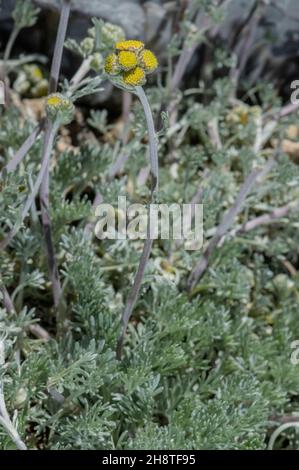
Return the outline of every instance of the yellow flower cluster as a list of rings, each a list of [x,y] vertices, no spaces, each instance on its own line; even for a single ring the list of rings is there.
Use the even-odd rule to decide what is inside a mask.
[[[125,41],[120,41],[115,44],[115,52],[107,56],[105,63],[105,69],[106,73],[112,76],[120,76],[124,84],[132,87],[145,85],[146,79],[146,74],[153,72],[158,66],[157,58],[153,52],[144,48],[144,43],[137,40],[123,40]]]

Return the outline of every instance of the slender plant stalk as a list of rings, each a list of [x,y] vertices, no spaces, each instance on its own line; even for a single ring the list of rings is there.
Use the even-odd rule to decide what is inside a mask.
[[[29,196],[21,212],[19,219],[11,230],[0,244],[0,250],[4,250],[19,230],[33,203],[37,195],[42,181],[46,172],[50,158],[56,133],[60,124],[57,122],[51,124],[49,129],[46,134],[46,138],[44,142],[42,162],[41,163],[41,167],[36,180]]]
[[[6,64],[8,70],[13,69],[18,66],[20,66],[26,64],[30,62],[39,62],[43,64],[47,64],[47,58],[41,54],[30,54],[25,57],[21,57],[16,59],[9,59]],[[0,59],[0,67],[3,66],[4,61]]]
[[[4,84],[5,98],[5,105],[6,107],[9,100],[9,85],[7,77],[7,61],[8,61],[11,54],[12,49],[19,33],[20,29],[16,27],[14,27],[11,33],[5,49],[4,54],[3,61],[1,62],[0,71],[0,78],[3,82]]]
[[[287,105],[280,110],[279,116],[280,118],[285,117],[292,113],[297,112],[299,109],[299,102],[297,103]]]
[[[211,141],[213,145],[217,150],[221,150],[223,147],[219,131],[218,119],[215,117],[208,122],[208,126],[207,130]]]
[[[131,291],[130,291],[122,317],[121,326],[121,332],[117,344],[116,356],[119,361],[122,357],[123,344],[128,324],[139,294],[144,274],[150,255],[152,249],[153,241],[149,236],[149,231],[148,231],[138,268]],[[149,226],[149,220],[148,223]]]
[[[70,14],[71,0],[63,0],[59,24],[56,41],[53,56],[53,58],[50,75],[49,93],[53,93],[57,91],[58,84],[63,52],[64,45],[69,19]]]
[[[51,337],[49,333],[42,327],[38,324],[33,324],[29,326],[29,329],[30,333],[38,339],[42,340],[45,342],[46,342],[50,341]]]
[[[283,432],[290,428],[295,428],[298,433],[299,431],[299,423],[297,422],[288,422],[290,423],[285,423],[281,425],[274,431],[269,440],[268,449],[269,450],[273,450],[276,440],[282,432]]]
[[[0,78],[6,82],[6,66],[11,54],[11,52],[20,30],[19,28],[14,27],[7,42],[6,47],[4,52],[3,61],[1,61],[1,65]]]
[[[294,211],[299,211],[299,201],[295,200],[283,206],[276,208],[268,214],[264,214],[250,220],[243,225],[238,228],[230,233],[230,235],[240,234],[247,233],[259,227],[264,225],[268,225],[280,220],[287,216],[289,212]]]
[[[3,385],[1,381],[0,382],[0,423],[4,428],[7,432],[15,444],[19,451],[20,450],[27,450],[27,448],[25,444],[20,437],[9,416],[6,408],[3,391]]]
[[[14,442],[16,446],[19,450],[27,450],[26,446],[20,437],[16,429],[11,420],[7,410],[4,397],[3,384],[3,373],[1,369],[3,370],[4,362],[4,343],[3,339],[0,339],[0,370],[1,374],[0,379],[0,423]]]
[[[128,142],[129,132],[130,112],[131,112],[132,104],[132,96],[131,92],[123,91],[122,96],[122,112],[123,130],[122,141],[124,145]]]
[[[89,57],[85,59],[84,59],[81,64],[77,71],[72,78],[70,84],[70,90],[76,89],[78,85],[86,76],[89,73],[90,69],[91,58]]]
[[[256,1],[249,18],[244,29],[244,36],[238,43],[236,49],[236,53],[238,60],[237,67],[232,68],[230,74],[230,78],[232,82],[233,86],[233,91],[232,98],[235,98],[238,84],[243,71],[252,52],[252,48],[254,43],[255,38],[257,29],[260,21],[263,16],[266,6],[266,4],[261,5],[259,1]]]
[[[122,315],[120,335],[118,339],[116,351],[116,356],[118,360],[121,360],[124,340],[128,324],[136,303],[140,290],[145,270],[151,253],[153,242],[151,235],[150,215],[148,212],[147,233],[147,237],[144,244],[143,250],[133,284],[132,288],[127,299],[124,311]],[[157,139],[155,131],[153,119],[149,103],[142,87],[136,87],[136,93],[141,102],[145,114],[148,131],[150,152],[151,172],[152,183],[151,188],[151,203],[155,200],[157,189],[158,191],[158,156]]]
[[[187,287],[190,292],[193,290],[206,271],[211,257],[218,245],[221,244],[227,232],[231,227],[236,217],[240,212],[247,196],[257,182],[265,177],[277,162],[277,158],[281,152],[283,136],[283,132],[281,132],[279,141],[272,157],[267,162],[261,170],[253,169],[247,177],[242,185],[233,205],[224,216],[215,233],[208,245],[201,258],[191,272],[187,282]]]
[[[11,53],[13,47],[18,36],[20,32],[20,29],[15,27],[14,27],[12,31],[6,46],[3,59],[5,64],[9,60]]]
[[[16,168],[21,162],[30,150],[35,143],[37,139],[44,127],[45,122],[43,119],[33,130],[29,136],[25,141],[12,159],[8,163],[3,169],[0,173],[0,177],[4,176],[5,174],[13,172]]]
[[[49,272],[52,288],[54,304],[56,308],[59,306],[62,291],[59,276],[52,234],[52,226],[49,211],[49,180],[50,162],[48,161],[44,175],[41,184],[40,190],[41,218],[45,241]],[[62,7],[57,35],[50,75],[49,90],[49,94],[57,91],[58,83],[62,60],[63,50],[70,13],[71,0],[63,0]],[[48,120],[46,124],[45,138],[45,142],[48,141],[49,136],[51,133],[51,122]],[[47,150],[47,146],[44,147],[45,153]]]
[[[255,169],[249,174],[242,186],[237,196],[233,205],[223,217],[223,218],[208,246],[204,252],[201,258],[191,273],[188,280],[188,288],[191,292],[207,269],[211,256],[214,252],[223,236],[224,236],[233,223],[236,217],[240,212],[248,194],[249,194],[258,179],[263,178],[272,169],[276,162],[274,157],[272,157],[261,170]]]
[[[125,165],[127,161],[129,158],[129,152],[123,150],[120,154],[116,161],[111,166],[108,171],[108,181],[111,181],[121,170]]]
[[[40,191],[41,217],[47,253],[49,272],[50,278],[52,285],[53,298],[54,302],[54,306],[57,308],[60,302],[61,295],[62,291],[61,287],[56,259],[54,250],[54,246],[52,238],[52,233],[51,222],[49,212],[49,177],[50,157],[48,160],[46,169],[43,178]],[[45,141],[48,141],[51,131],[51,124],[49,124],[46,131],[45,136]],[[47,149],[45,146],[45,153]],[[54,142],[52,140],[52,145]]]
[[[287,414],[285,415],[272,415],[269,417],[269,421],[273,422],[274,421],[282,424],[291,423],[299,423],[299,415],[297,414]]]
[[[14,312],[14,307],[13,302],[7,290],[5,285],[4,285],[2,277],[0,272],[0,291],[2,295],[3,303],[4,306],[8,313],[10,313]]]
[[[136,93],[142,104],[144,111],[148,130],[149,142],[150,159],[151,167],[152,185],[151,192],[151,199],[153,200],[158,188],[159,181],[158,180],[158,160],[157,139],[151,109],[148,100],[144,91],[142,87],[136,87]]]

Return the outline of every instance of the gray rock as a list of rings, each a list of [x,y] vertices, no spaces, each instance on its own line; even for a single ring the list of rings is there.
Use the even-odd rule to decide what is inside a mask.
[[[107,21],[117,24],[123,27],[127,35],[133,38],[136,37],[142,38],[144,34],[145,18],[144,12],[138,1],[134,0],[127,0],[123,1],[119,0],[111,0],[107,1],[99,0],[72,0],[72,11],[88,16],[100,17]],[[45,8],[59,10],[61,4],[60,0],[35,0],[35,3],[39,6]]]
[[[281,43],[290,32],[298,31],[299,17],[298,4],[298,0],[281,0],[274,5],[274,2],[270,3],[266,10],[265,17],[265,21],[260,26],[260,36],[262,35],[266,25],[267,29],[271,31],[277,43]],[[221,28],[221,30],[225,38],[228,37],[230,31],[233,25],[244,19],[254,4],[254,0],[232,0],[226,12],[226,18],[224,24]]]
[[[166,16],[167,11],[163,5],[160,5],[155,2],[151,1],[147,1],[144,5],[144,7],[146,18],[145,34],[145,38],[144,38],[146,42],[150,42],[156,37],[158,33],[161,33],[160,29],[162,25],[162,23]]]

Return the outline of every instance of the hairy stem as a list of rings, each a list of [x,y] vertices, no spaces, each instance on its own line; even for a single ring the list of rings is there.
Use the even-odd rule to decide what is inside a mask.
[[[50,162],[48,162],[42,180],[40,189],[41,217],[45,241],[49,272],[52,287],[54,306],[57,308],[60,302],[61,295],[62,291],[59,276],[52,234],[52,229],[49,211],[49,178]],[[70,12],[71,0],[63,0],[62,7],[57,35],[50,75],[49,93],[53,93],[57,91],[62,59],[64,44],[69,20]],[[45,142],[48,141],[49,136],[51,133],[51,122],[47,120],[45,136]],[[47,146],[44,146],[45,152],[47,151]]]
[[[37,139],[44,127],[44,120],[42,120],[33,130],[29,136],[22,145],[15,155],[7,164],[0,173],[0,177],[4,176],[7,173],[12,173],[25,157],[35,143]]]
[[[36,196],[37,196],[41,183],[43,179],[48,166],[55,137],[59,124],[60,123],[55,123],[50,125],[50,129],[46,134],[46,138],[44,142],[43,155],[40,170],[31,192],[21,212],[18,220],[2,242],[0,244],[0,249],[5,249],[13,238],[18,232],[32,205]]]
[[[58,84],[63,52],[64,44],[69,20],[70,12],[71,0],[63,0],[60,18],[59,24],[55,46],[53,56],[53,58],[50,75],[49,93],[53,93],[57,91]]]
[[[86,76],[89,73],[90,69],[91,58],[87,58],[83,60],[83,61],[71,80],[70,85],[70,90],[71,90],[75,89],[78,85]]]
[[[119,361],[122,357],[123,344],[128,324],[139,294],[145,270],[149,259],[153,244],[153,240],[149,238],[149,234],[148,232],[144,245],[137,272],[134,281],[133,286],[131,290],[127,299],[121,322],[121,330],[120,335],[118,339],[116,352],[116,356]]]
[[[54,302],[54,306],[58,307],[60,300],[62,291],[60,282],[59,278],[58,269],[55,256],[54,247],[52,236],[52,230],[50,217],[49,212],[49,172],[50,160],[49,158],[47,165],[40,189],[40,194],[41,216],[42,223],[47,254],[48,263],[50,278],[52,285],[52,289]],[[45,136],[45,141],[48,141],[51,130],[51,126],[49,125],[46,131]],[[48,150],[45,148],[45,152]]]
[[[265,225],[269,225],[280,221],[284,218],[291,212],[299,212],[299,200],[294,200],[285,205],[274,209],[269,213],[256,217],[248,221],[242,225],[240,225],[233,229],[219,241],[219,247],[223,244],[228,237],[231,238],[235,237],[240,234],[244,234],[252,231],[260,227]]]
[[[137,301],[146,267],[152,250],[153,240],[151,237],[151,231],[150,218],[148,213],[147,234],[139,264],[132,288],[127,299],[124,311],[122,315],[121,324],[121,331],[118,339],[116,351],[116,358],[121,361],[124,340],[128,324],[129,321]],[[148,130],[150,154],[151,170],[152,183],[151,188],[151,202],[154,201],[158,187],[158,154],[157,141],[152,114],[147,98],[142,87],[136,87],[136,93],[142,104],[144,111]]]
[[[158,188],[159,181],[158,180],[158,160],[157,139],[154,124],[153,118],[150,106],[145,93],[142,87],[136,87],[136,93],[143,107],[145,115],[148,130],[149,142],[150,158],[151,168],[152,184],[151,193],[152,191],[151,198],[153,199]]]
[[[39,62],[43,64],[47,64],[47,58],[44,56],[40,54],[30,54],[25,57],[22,56],[16,59],[10,59],[6,62],[6,66],[8,71],[15,68],[15,67],[20,66],[26,64],[30,62]],[[0,59],[0,67],[3,66],[4,61]]]
[[[271,212],[269,214],[265,214],[250,220],[241,227],[240,228],[237,233],[246,233],[255,229],[263,225],[267,225],[272,223],[287,216],[289,212],[294,211],[299,211],[299,201],[293,201],[281,207],[275,209]]]

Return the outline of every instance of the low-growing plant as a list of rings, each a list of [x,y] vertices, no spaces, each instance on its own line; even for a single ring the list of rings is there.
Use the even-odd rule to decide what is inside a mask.
[[[245,27],[240,29],[232,52],[211,44],[228,2],[182,1],[170,45],[160,60],[138,40],[127,40],[121,27],[96,19],[82,41],[66,40],[71,1],[63,0],[52,64],[48,78],[45,70],[30,82],[27,69],[25,93],[41,81],[48,83],[41,120],[30,119],[23,108],[18,74],[25,74],[23,58],[11,59],[13,48],[21,28],[34,26],[38,12],[28,0],[17,3],[13,14],[15,25],[1,61],[1,72],[6,90],[6,106],[0,110],[0,199],[0,448],[9,449],[253,449],[298,447],[298,366],[291,361],[292,343],[299,338],[298,307],[298,191],[299,169],[287,150],[287,143],[298,138],[297,105],[284,105],[275,89],[265,83],[247,92],[251,99],[238,99],[238,92],[247,58],[248,38],[265,11],[263,2],[257,2]],[[125,195],[130,201],[204,204],[204,246],[202,251],[185,251],[179,239],[152,241],[149,223],[147,240],[98,240],[94,234],[96,206],[103,200],[114,205],[119,195]],[[121,123],[113,121],[106,109],[83,110],[81,98],[101,92],[109,79],[122,95],[124,110]],[[203,44],[209,49],[210,61],[200,82],[183,89],[183,80],[195,51]],[[64,46],[81,57],[81,65],[70,80],[59,80]],[[30,56],[24,63],[35,67],[39,56]]]

